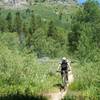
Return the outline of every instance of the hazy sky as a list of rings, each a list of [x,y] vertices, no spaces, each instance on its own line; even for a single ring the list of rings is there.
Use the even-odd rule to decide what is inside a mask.
[[[79,0],[80,3],[82,3],[87,0]]]
[[[87,0],[77,0],[81,3],[82,3],[86,1]],[[100,0],[96,0],[99,1],[100,3]]]

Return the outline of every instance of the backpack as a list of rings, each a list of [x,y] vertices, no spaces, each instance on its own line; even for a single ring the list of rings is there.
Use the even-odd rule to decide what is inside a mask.
[[[67,70],[68,68],[68,63],[64,60],[63,62],[62,60],[61,66],[61,70]]]

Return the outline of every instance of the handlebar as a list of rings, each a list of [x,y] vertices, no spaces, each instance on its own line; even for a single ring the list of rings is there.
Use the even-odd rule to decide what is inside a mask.
[[[56,72],[60,72],[60,73],[62,72],[57,70]],[[68,72],[70,71],[72,70],[68,70]]]
[[[55,71],[58,72],[62,72],[60,71]]]

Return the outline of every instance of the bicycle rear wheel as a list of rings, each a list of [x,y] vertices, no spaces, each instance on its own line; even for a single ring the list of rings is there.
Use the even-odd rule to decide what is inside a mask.
[[[67,73],[64,71],[63,73],[62,82],[64,88],[65,90],[68,82],[68,80]]]

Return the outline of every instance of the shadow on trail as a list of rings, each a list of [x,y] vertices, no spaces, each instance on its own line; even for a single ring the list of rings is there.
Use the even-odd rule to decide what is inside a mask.
[[[27,95],[15,94],[11,95],[13,94],[5,96],[0,96],[0,100],[47,100],[47,98],[42,96],[31,96]]]
[[[60,91],[64,90],[64,86],[61,84],[55,84],[52,86],[59,88]]]

